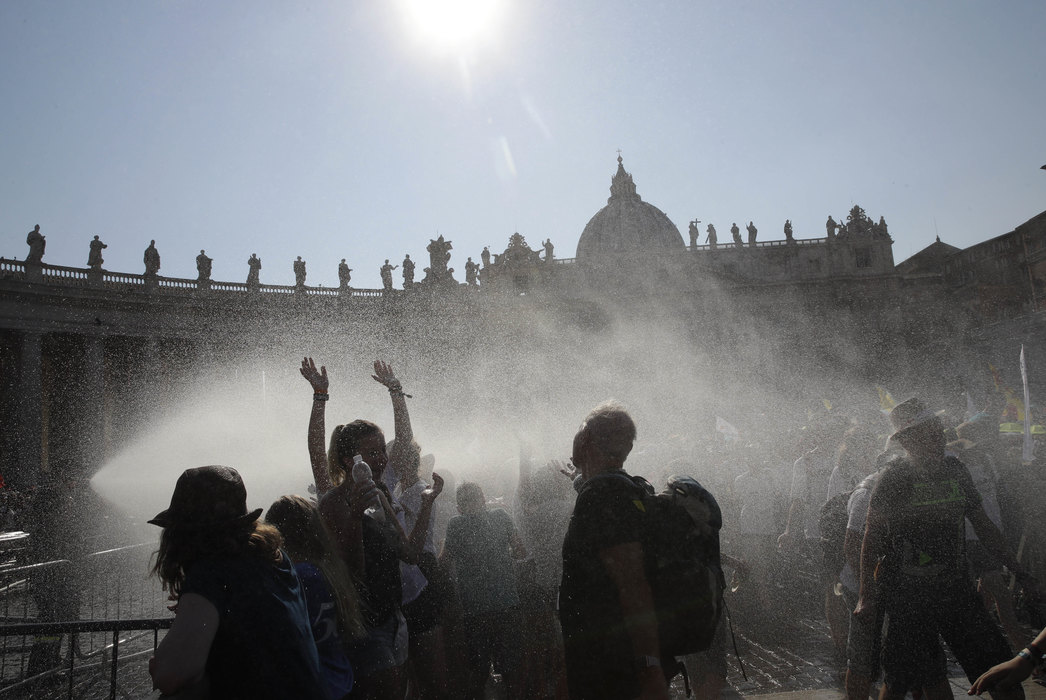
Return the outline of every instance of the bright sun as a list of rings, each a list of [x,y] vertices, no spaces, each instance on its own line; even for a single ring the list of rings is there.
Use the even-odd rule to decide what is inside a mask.
[[[504,8],[505,0],[402,0],[407,16],[416,32],[426,41],[447,49],[465,50],[482,41],[491,38]]]

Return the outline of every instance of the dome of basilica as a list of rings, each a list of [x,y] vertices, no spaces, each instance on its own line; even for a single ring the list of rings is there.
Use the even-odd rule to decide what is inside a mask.
[[[617,172],[612,179],[608,203],[590,219],[579,240],[576,255],[577,259],[589,259],[609,254],[644,252],[685,249],[684,239],[677,228],[664,212],[652,205],[643,201],[636,191],[632,176],[624,170],[622,160],[619,155]]]

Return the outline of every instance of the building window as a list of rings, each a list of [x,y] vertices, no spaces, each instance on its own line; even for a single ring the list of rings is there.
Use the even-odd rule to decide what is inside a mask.
[[[867,268],[872,266],[872,256],[870,248],[857,248],[855,252],[856,268]]]

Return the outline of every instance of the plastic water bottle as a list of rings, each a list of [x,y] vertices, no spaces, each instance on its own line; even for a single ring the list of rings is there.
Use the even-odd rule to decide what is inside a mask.
[[[374,485],[373,476],[371,468],[362,458],[361,454],[356,454],[353,458],[354,461],[351,473],[353,482],[357,483]],[[378,506],[369,508],[364,512],[381,521],[384,521],[384,512],[379,503]]]

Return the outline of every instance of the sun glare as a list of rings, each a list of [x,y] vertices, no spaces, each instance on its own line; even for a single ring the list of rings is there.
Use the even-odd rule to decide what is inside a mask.
[[[402,0],[408,18],[419,37],[441,48],[465,50],[491,37],[498,23],[506,0]]]

